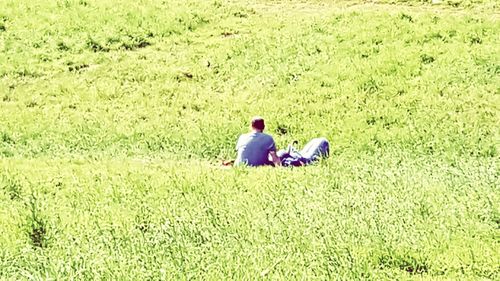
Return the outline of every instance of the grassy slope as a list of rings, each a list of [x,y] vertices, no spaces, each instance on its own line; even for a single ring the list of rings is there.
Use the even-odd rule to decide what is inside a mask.
[[[499,22],[491,1],[466,11],[433,6],[356,5],[321,1],[268,3],[218,2],[100,1],[0,1],[0,60],[0,174],[0,276],[8,278],[54,276],[97,278],[166,277],[249,278],[268,277],[407,278],[419,276],[430,278],[498,278],[499,174],[498,166],[499,120]],[[233,156],[232,148],[237,135],[245,130],[247,119],[256,113],[265,116],[280,147],[297,138],[301,143],[321,134],[333,141],[333,156],[320,166],[291,170],[264,169],[222,170],[210,163]]]

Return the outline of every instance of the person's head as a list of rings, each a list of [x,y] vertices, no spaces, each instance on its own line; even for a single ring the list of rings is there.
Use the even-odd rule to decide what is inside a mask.
[[[251,121],[251,128],[256,131],[260,131],[260,132],[264,131],[265,127],[264,119],[262,117],[256,116],[257,117],[253,117]]]

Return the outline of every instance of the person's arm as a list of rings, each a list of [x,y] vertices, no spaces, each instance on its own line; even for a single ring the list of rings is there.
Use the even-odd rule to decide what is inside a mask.
[[[270,151],[269,153],[271,157],[272,161],[275,167],[276,166],[281,166],[281,162],[279,157],[276,155],[276,151]]]
[[[242,136],[240,136],[237,141],[236,143],[235,150],[236,151],[238,151],[240,146],[240,141],[241,143]]]
[[[276,145],[272,137],[269,137],[270,139],[271,140],[268,148],[269,154],[271,156],[271,160],[273,163],[275,167],[281,166],[281,162],[280,158],[276,154]]]
[[[277,156],[276,151],[277,151],[275,143],[273,138],[271,136],[270,139],[270,144],[268,148],[269,154],[271,156],[271,160],[275,167],[276,166],[281,166],[281,161],[279,157]]]

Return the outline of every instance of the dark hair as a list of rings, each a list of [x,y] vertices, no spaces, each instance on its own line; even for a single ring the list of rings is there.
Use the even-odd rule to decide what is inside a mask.
[[[251,124],[252,128],[263,131],[265,127],[264,119],[261,117],[254,117],[253,119],[252,117]]]

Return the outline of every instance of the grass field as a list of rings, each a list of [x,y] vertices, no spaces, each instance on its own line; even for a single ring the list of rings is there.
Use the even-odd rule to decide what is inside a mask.
[[[38,0],[0,0],[0,280],[168,280],[172,279],[235,280],[275,279],[350,280],[500,280],[500,9],[496,1],[443,1],[437,5],[424,1],[270,1]],[[324,136],[331,141],[332,156],[317,165],[299,168],[220,168],[220,160],[235,158],[234,146],[238,135],[247,131],[251,116],[262,115],[280,148],[297,139],[302,145],[313,137]]]

